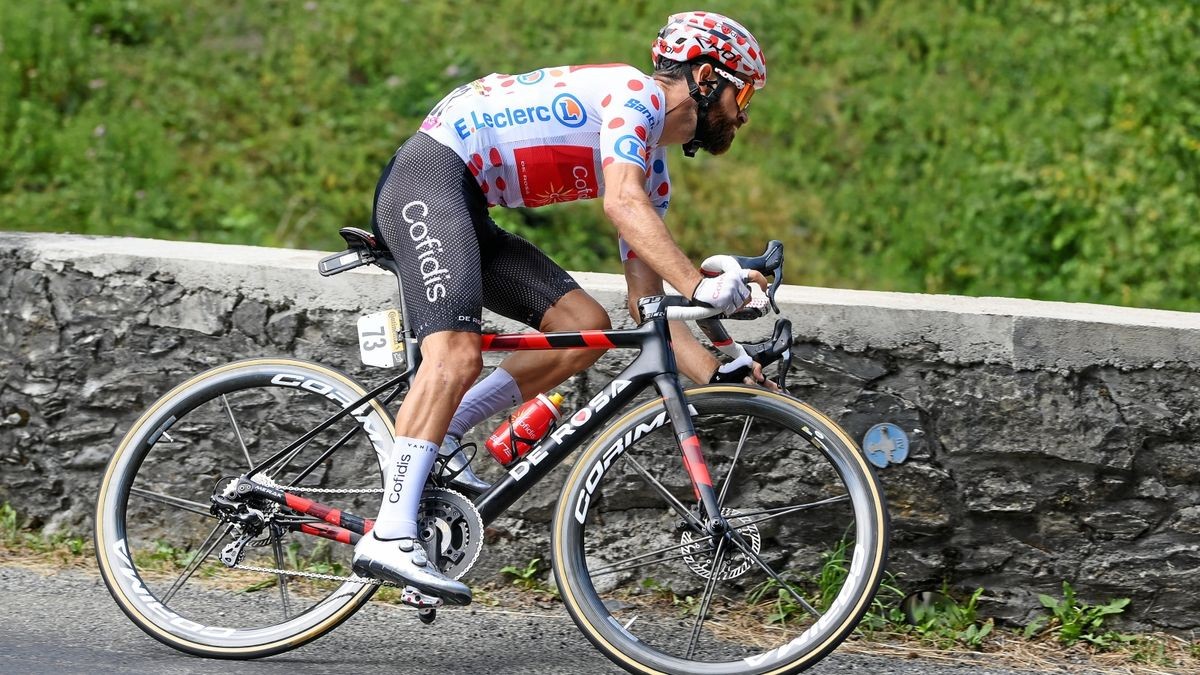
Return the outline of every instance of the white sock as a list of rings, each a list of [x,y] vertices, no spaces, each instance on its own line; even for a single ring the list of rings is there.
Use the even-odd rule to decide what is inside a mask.
[[[382,539],[413,538],[417,536],[416,516],[424,484],[437,456],[438,445],[422,439],[398,436],[388,464],[382,502],[373,530],[376,536]]]
[[[464,397],[456,411],[449,426],[448,435],[461,439],[467,431],[486,419],[500,412],[520,404],[522,400],[519,387],[511,375],[502,368],[497,367],[489,376],[472,387]]]

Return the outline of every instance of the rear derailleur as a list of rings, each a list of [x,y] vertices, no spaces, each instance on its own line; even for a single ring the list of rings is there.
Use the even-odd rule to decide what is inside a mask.
[[[241,479],[222,479],[210,499],[211,504],[210,511],[222,523],[229,525],[232,541],[222,549],[219,558],[226,566],[232,568],[238,565],[244,557],[247,545],[262,546],[283,534],[279,526],[271,522],[279,510],[279,505],[266,501],[253,505],[243,501],[238,489]],[[255,482],[268,479],[256,477]],[[266,537],[262,534],[268,530]]]

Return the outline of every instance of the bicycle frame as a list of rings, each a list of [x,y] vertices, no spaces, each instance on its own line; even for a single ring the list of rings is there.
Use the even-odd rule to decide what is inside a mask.
[[[670,339],[666,310],[675,298],[656,296],[641,300],[645,320],[638,328],[544,333],[487,334],[482,337],[482,351],[636,348],[642,352],[582,407],[565,420],[522,457],[509,466],[506,475],[473,500],[485,524],[491,523],[644,390],[653,386],[664,400],[665,411],[650,429],[672,423],[685,467],[707,518],[707,529],[715,534],[724,526],[717,498],[686,404]],[[274,487],[261,485],[243,478],[237,487],[329,523],[303,524],[298,529],[304,533],[351,544],[373,527],[373,521],[340,511]],[[385,403],[394,400],[405,387],[420,361],[417,355],[404,373],[375,388],[260,464],[253,470],[291,460],[308,441],[343,417],[362,408],[366,402],[395,386]],[[358,430],[348,432],[301,472],[291,488]],[[696,519],[692,524],[706,527]]]

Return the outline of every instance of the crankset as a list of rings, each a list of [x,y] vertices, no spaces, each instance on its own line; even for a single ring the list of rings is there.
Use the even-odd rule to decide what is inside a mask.
[[[418,537],[425,546],[428,556],[446,576],[456,580],[461,579],[475,564],[482,549],[484,528],[481,517],[473,503],[462,494],[454,490],[437,487],[427,487],[423,493],[418,514]]]

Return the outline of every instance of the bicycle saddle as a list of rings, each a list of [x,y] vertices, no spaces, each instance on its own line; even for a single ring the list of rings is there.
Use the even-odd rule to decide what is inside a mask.
[[[391,255],[386,245],[371,233],[356,227],[343,227],[338,231],[348,246],[348,250],[325,257],[318,263],[318,270],[324,276],[331,276],[367,264],[375,263],[391,271],[391,266],[387,264],[380,264],[381,259],[390,261]]]

